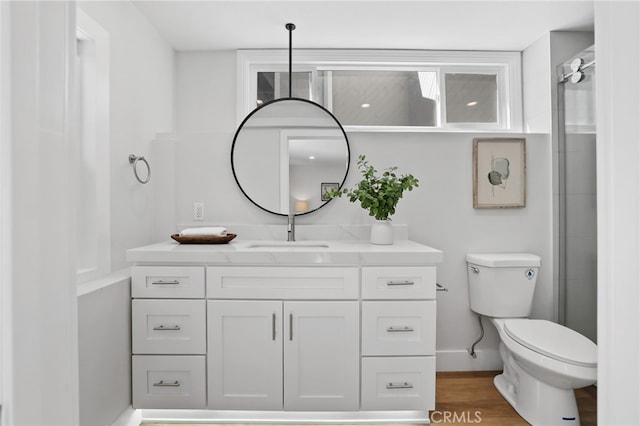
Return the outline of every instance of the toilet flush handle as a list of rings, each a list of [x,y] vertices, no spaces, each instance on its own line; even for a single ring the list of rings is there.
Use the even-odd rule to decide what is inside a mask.
[[[474,273],[480,273],[480,272],[479,268],[472,266],[468,266],[468,269],[472,271]]]

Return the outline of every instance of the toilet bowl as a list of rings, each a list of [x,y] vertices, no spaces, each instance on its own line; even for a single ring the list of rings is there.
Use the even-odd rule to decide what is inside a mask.
[[[533,425],[580,425],[574,389],[595,384],[597,376],[597,346],[591,341],[573,330],[550,321],[526,318],[530,313],[534,289],[541,258],[528,254],[469,254],[467,258],[471,310],[483,316],[488,317],[498,332],[501,341],[499,351],[504,364],[503,373],[494,378],[494,385],[501,394],[527,422]]]
[[[500,347],[500,354],[504,364],[503,373],[494,378],[494,385],[502,395],[524,419],[533,425],[553,425],[580,424],[579,415],[574,393],[574,389],[589,386],[597,381],[597,357],[595,344],[585,337],[572,330],[549,321],[529,319],[500,319],[492,318],[491,321],[498,331],[501,340]],[[527,331],[521,335],[517,333],[523,329]]]

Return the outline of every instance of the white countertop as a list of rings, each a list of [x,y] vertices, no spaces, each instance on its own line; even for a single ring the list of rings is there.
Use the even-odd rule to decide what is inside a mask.
[[[127,261],[143,264],[167,263],[178,264],[209,264],[232,265],[244,264],[259,265],[338,265],[401,266],[435,264],[443,261],[442,251],[408,240],[397,240],[391,245],[375,245],[365,241],[343,240],[314,240],[298,241],[292,244],[283,241],[267,240],[240,240],[236,239],[227,244],[208,245],[200,244],[180,244],[172,240],[128,250]]]

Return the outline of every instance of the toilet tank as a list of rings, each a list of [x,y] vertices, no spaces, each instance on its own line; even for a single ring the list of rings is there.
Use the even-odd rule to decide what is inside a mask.
[[[528,317],[531,311],[533,298],[540,262],[540,257],[533,254],[523,253],[485,253],[483,254],[470,254],[466,256],[470,303],[471,310],[479,314],[491,317],[505,318]]]

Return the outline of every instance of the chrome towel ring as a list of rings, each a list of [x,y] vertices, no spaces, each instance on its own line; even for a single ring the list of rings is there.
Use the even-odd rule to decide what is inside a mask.
[[[147,160],[142,156],[137,156],[134,154],[129,154],[129,163],[132,164],[133,169],[135,177],[140,183],[145,184],[149,182],[151,175],[151,171],[150,166]],[[146,165],[147,171],[146,179],[141,179],[138,173],[137,164],[140,160],[142,162]]]

